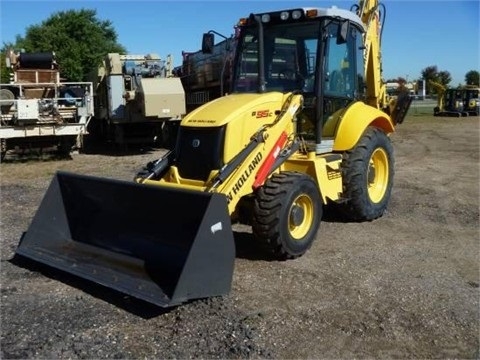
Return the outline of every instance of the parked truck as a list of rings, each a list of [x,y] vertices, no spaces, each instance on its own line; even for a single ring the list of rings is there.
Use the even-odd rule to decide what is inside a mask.
[[[221,36],[225,39],[212,46],[211,54],[200,50],[194,52],[182,51],[182,65],[174,69],[174,75],[180,77],[185,91],[186,105],[187,113],[206,103],[222,96],[228,93],[231,83],[232,73],[232,63],[235,53],[236,36],[229,37]]]
[[[59,68],[54,52],[36,53],[16,53],[10,50],[6,57],[6,63],[11,72],[10,82],[0,84],[0,134],[1,158],[3,159],[9,149],[20,148],[40,148],[56,146],[60,152],[69,153],[72,147],[82,148],[83,143],[83,136],[86,132],[87,125],[93,114],[93,103],[92,99],[93,87],[92,82],[65,82],[61,80]]]
[[[105,56],[103,63],[93,72],[91,77],[94,84],[94,91],[95,115],[88,127],[90,136],[119,145],[144,143],[165,145],[173,140],[172,130],[186,112],[185,105],[185,95],[180,78],[172,76],[172,61],[169,55],[165,61],[156,54],[139,55],[110,53]]]

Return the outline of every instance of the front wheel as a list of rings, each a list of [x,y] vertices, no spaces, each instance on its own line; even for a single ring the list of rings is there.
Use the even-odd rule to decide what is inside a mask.
[[[275,256],[281,259],[289,259],[301,256],[311,247],[319,227],[322,214],[322,204],[318,187],[313,179],[307,175],[295,172],[285,172],[273,175],[258,191],[254,203],[252,228],[254,237],[268,246]]]
[[[394,173],[394,167],[393,148],[389,138],[382,130],[374,127],[369,127],[353,150],[346,152],[342,165],[342,171],[344,196],[348,201],[340,206],[345,216],[351,220],[361,221],[364,220],[372,220],[382,216],[389,202],[393,183]]]

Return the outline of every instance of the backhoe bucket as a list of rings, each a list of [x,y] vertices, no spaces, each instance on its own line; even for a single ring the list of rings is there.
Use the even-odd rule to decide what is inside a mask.
[[[235,250],[226,197],[220,194],[172,189],[164,187],[58,172],[53,179],[28,230],[21,240],[15,253],[163,307],[175,306],[188,300],[228,294],[230,290],[235,258]]]

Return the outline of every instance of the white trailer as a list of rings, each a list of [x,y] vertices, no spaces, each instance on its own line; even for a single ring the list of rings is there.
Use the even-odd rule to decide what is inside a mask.
[[[87,132],[87,126],[94,113],[93,96],[93,82],[62,82],[54,53],[25,53],[15,54],[11,52],[7,57],[7,65],[12,70],[10,83],[0,84],[0,140],[2,160],[8,150],[13,148],[55,146],[62,152],[68,153],[74,147],[81,149],[83,145],[83,137]]]

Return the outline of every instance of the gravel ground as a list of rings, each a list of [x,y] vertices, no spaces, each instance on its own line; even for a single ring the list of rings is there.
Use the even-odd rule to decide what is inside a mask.
[[[247,227],[236,226],[234,233],[237,251],[232,289],[228,296],[190,302],[175,308],[165,310],[70,276],[13,258],[19,239],[28,226],[56,169],[128,180],[147,162],[158,157],[165,150],[157,149],[117,154],[74,154],[68,159],[29,156],[18,159],[9,157],[1,166],[1,343],[0,358],[5,359],[32,358],[40,359],[125,358],[446,358],[479,359],[479,118],[436,118],[429,116],[411,115],[393,136],[396,158],[396,178],[390,206],[384,217],[371,222],[349,223],[327,218],[322,224],[315,243],[303,257],[287,262],[272,261],[254,242]]]

